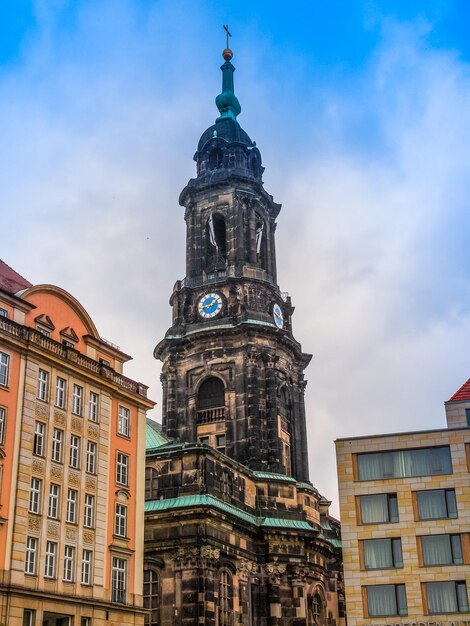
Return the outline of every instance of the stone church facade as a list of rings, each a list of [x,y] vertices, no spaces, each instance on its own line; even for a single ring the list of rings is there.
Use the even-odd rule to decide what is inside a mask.
[[[197,175],[182,191],[179,203],[185,208],[186,234],[186,278],[176,282],[171,298],[172,326],[155,349],[154,356],[162,361],[162,434],[149,423],[147,435],[144,598],[151,611],[148,624],[152,626],[211,624],[215,626],[336,625],[344,624],[339,523],[328,514],[329,503],[309,481],[304,395],[306,383],[303,373],[311,358],[292,335],[292,300],[277,286],[275,241],[276,219],[281,208],[263,188],[261,153],[236,120],[241,108],[233,90],[232,52],[226,48],[222,68],[222,92],[215,100],[221,116],[202,134],[195,156]]]

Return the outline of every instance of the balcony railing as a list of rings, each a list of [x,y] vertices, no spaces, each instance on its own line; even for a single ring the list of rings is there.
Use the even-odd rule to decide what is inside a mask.
[[[0,333],[4,333],[17,338],[27,343],[37,345],[50,352],[64,359],[72,362],[82,368],[108,379],[113,383],[124,389],[142,396],[146,398],[148,387],[125,376],[117,372],[109,366],[100,363],[81,353],[75,349],[66,346],[46,336],[34,329],[17,323],[7,318],[0,317]]]
[[[222,421],[226,420],[225,419],[225,407],[216,407],[214,408],[203,409],[197,411],[197,424],[204,424]]]

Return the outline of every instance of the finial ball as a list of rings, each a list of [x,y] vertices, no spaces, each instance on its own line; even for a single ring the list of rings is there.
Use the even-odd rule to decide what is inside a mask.
[[[233,57],[233,53],[231,49],[227,48],[223,51],[222,55],[225,61],[230,61]]]

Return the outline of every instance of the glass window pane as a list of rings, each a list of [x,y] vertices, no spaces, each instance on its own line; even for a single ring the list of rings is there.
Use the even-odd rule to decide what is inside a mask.
[[[376,586],[367,586],[367,594],[368,610],[369,616],[390,616],[398,614],[398,610],[394,585],[380,585]]]
[[[373,539],[371,540],[365,540],[363,543],[364,562],[366,569],[372,569],[389,568],[393,567],[393,562],[391,544],[390,539]]]
[[[428,607],[430,613],[452,613],[458,611],[456,592],[456,586],[454,582],[435,582],[435,583],[426,583]]]
[[[380,523],[389,521],[389,516],[387,494],[379,494],[375,495],[360,496],[361,519],[363,524],[372,523]]]
[[[437,565],[444,565],[452,563],[452,555],[450,539],[450,535],[437,535],[433,536],[425,536],[421,537],[421,541],[423,553],[423,558],[424,564],[428,566]]]

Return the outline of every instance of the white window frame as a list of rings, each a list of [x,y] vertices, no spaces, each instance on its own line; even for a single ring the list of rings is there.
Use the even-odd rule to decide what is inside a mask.
[[[10,360],[10,355],[4,352],[0,352],[0,386],[8,387],[9,370]]]
[[[112,556],[111,582],[112,592],[112,601],[122,604],[126,602],[127,584],[127,574],[128,564],[127,560],[121,557]]]
[[[130,430],[130,409],[119,404],[118,409],[118,426],[117,430],[118,434],[129,438]]]
[[[89,398],[88,413],[88,419],[93,422],[98,423],[99,401],[99,394],[90,390]]]
[[[45,558],[44,565],[44,578],[56,578],[57,547],[57,543],[52,541],[47,541],[46,546]]]
[[[127,537],[127,506],[116,502],[115,507],[115,514],[114,535],[121,537]]]
[[[24,609],[23,612],[23,620],[22,625],[25,626],[35,626],[36,622],[36,610],[32,609]]]
[[[45,455],[45,439],[46,425],[42,422],[36,421],[35,426],[35,430],[33,444],[33,455],[44,457]]]
[[[90,474],[96,474],[97,460],[97,444],[91,441],[87,441],[86,465],[86,472]]]
[[[91,585],[92,577],[93,556],[93,552],[87,549],[83,549],[82,554],[81,579],[81,584],[86,585]]]
[[[62,464],[63,456],[63,444],[64,434],[62,430],[54,427],[53,431],[51,460]]]
[[[129,456],[118,451],[116,459],[116,484],[126,486],[128,486],[129,482]]]
[[[4,407],[0,407],[0,445],[4,445],[6,426],[6,408]]]
[[[27,537],[26,547],[25,554],[25,561],[24,570],[25,574],[36,575],[37,560],[38,544],[38,539],[34,537]]]
[[[75,546],[65,545],[64,550],[64,563],[63,580],[66,582],[73,582],[75,577]]]
[[[73,384],[72,405],[72,413],[79,416],[82,416],[83,406],[83,387],[77,384]]]
[[[55,406],[62,409],[65,409],[66,403],[66,394],[67,382],[65,378],[57,377],[56,381],[55,398]]]
[[[37,391],[37,399],[47,402],[48,400],[49,376],[49,372],[40,368],[38,372]]]
[[[32,477],[30,484],[29,510],[30,513],[39,514],[40,512],[41,506],[42,484],[42,480],[36,477]]]
[[[48,503],[48,517],[52,519],[59,519],[60,505],[60,492],[61,490],[60,485],[53,483],[50,484]]]
[[[84,522],[83,524],[85,528],[94,528],[95,519],[95,497],[90,494],[85,494],[84,501]]]
[[[74,524],[77,522],[78,495],[78,491],[74,489],[69,488],[67,493],[66,512],[66,522]]]
[[[76,435],[71,435],[70,442],[69,467],[76,469],[80,469],[80,464],[81,442],[81,438]]]

